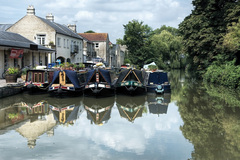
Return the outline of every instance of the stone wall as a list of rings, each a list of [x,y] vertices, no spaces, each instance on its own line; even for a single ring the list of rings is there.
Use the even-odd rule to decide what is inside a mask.
[[[0,98],[11,96],[22,92],[23,90],[23,85],[19,84],[15,84],[17,85],[11,85],[3,87],[0,87]]]

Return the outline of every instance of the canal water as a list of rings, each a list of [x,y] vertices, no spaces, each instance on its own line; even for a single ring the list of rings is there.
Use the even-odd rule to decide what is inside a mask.
[[[43,160],[53,159],[64,160],[68,159],[105,160],[111,159],[120,160],[150,160],[179,160],[196,159],[213,160],[240,159],[240,97],[237,91],[196,81],[197,80],[179,71],[170,71],[169,76],[172,90],[171,94],[157,95],[149,93],[145,95],[130,97],[132,96],[117,95],[113,97],[103,98],[78,97],[66,98],[55,98],[51,97],[47,94],[35,95],[29,95],[25,93],[1,99],[0,100],[0,160],[17,160],[19,159],[32,160],[45,159]]]

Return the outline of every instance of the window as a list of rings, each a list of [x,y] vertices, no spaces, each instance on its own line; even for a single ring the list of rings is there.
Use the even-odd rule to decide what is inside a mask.
[[[64,48],[66,48],[66,40],[64,38]]]
[[[99,47],[99,43],[96,43],[95,46],[97,49]]]
[[[40,35],[37,35],[37,42],[39,45],[43,45],[44,47],[45,43],[46,35],[42,34],[38,34]]]
[[[67,48],[69,48],[69,39],[67,39]]]
[[[58,38],[57,43],[58,47],[61,47],[61,38]]]

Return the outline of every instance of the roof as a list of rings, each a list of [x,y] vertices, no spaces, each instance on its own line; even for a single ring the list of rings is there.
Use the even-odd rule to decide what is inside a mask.
[[[0,46],[9,47],[13,47],[26,49],[30,49],[30,44],[32,44],[37,45],[33,42],[22,36],[16,33],[8,32],[4,31],[0,31]],[[52,51],[52,52],[55,50],[50,49],[40,45],[38,45],[38,46],[38,50],[48,51]]]
[[[94,41],[101,42],[109,40],[108,39],[108,33],[78,33],[79,35],[89,40],[90,41]]]
[[[65,25],[57,24],[59,23],[51,22],[52,21],[36,16],[43,21],[45,23],[50,26],[58,33],[69,36],[80,39],[83,39],[81,36],[74,32]]]
[[[5,31],[13,25],[11,24],[0,24],[0,31]]]

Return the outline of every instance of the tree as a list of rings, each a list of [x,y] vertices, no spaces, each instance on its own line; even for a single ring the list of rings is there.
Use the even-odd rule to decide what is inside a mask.
[[[150,49],[148,45],[149,43],[149,38],[152,31],[151,27],[147,26],[149,25],[144,25],[142,21],[140,22],[137,21],[137,20],[133,20],[128,23],[129,24],[124,25],[125,34],[121,43],[127,46],[129,53],[129,58],[133,64],[137,64],[142,67],[147,59],[151,58],[151,47]]]
[[[157,60],[155,60],[155,61],[160,68],[164,69],[168,68],[167,67],[168,64],[170,68],[181,68],[180,63],[182,51],[182,40],[181,36],[176,36],[171,33],[168,31],[161,28],[159,29],[157,29],[157,31],[162,30],[159,34],[154,34],[151,38],[151,47],[152,47],[154,51],[153,52],[157,54]]]
[[[83,33],[96,33],[94,31],[90,30],[87,31]]]
[[[235,21],[236,23],[236,16],[240,16],[239,2],[236,0],[195,0],[191,3],[193,3],[194,9],[190,15],[186,17],[182,23],[179,26],[180,33],[183,35],[183,42],[184,50],[188,55],[189,68],[201,74],[205,72],[206,68],[214,61],[215,61],[218,54],[225,54],[221,51],[224,51],[218,49],[218,45],[222,45],[222,39],[226,32],[228,25]]]
[[[233,22],[235,23],[231,24],[233,25],[228,27],[228,31],[226,35],[223,38],[223,45],[220,47],[223,47],[231,53],[227,55],[232,59],[236,58],[236,64],[239,65],[240,63],[240,18],[238,22],[238,23]]]
[[[159,34],[163,31],[167,31],[171,33],[172,35],[177,36],[180,34],[178,29],[176,29],[176,28],[164,25],[162,26],[160,27],[162,28],[158,28],[153,31],[153,34]]]

